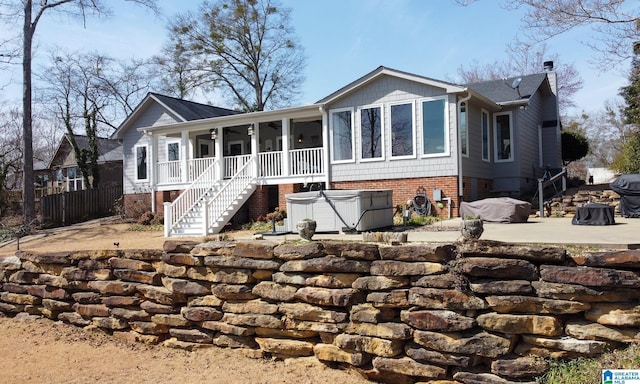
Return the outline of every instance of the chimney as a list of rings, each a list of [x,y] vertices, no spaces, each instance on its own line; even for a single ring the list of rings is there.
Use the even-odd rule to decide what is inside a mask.
[[[554,67],[554,62],[552,61],[546,61],[543,63],[544,71],[549,72],[553,71]]]

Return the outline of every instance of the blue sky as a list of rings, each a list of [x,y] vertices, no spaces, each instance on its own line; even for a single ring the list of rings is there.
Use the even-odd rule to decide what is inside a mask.
[[[502,9],[496,0],[482,0],[467,7],[457,6],[454,0],[281,0],[284,5],[292,9],[292,20],[298,36],[308,58],[302,96],[298,104],[314,102],[381,65],[437,79],[449,81],[455,80],[460,65],[467,67],[475,60],[482,65],[507,58],[506,48],[520,28],[521,13]],[[164,14],[158,17],[127,2],[113,2],[114,16],[107,20],[89,19],[85,27],[78,21],[49,16],[42,19],[37,31],[36,42],[38,47],[36,61],[46,59],[46,48],[56,44],[72,50],[97,50],[113,57],[132,57],[145,58],[158,53],[166,38],[166,19],[179,12],[198,9],[201,0],[158,0]],[[584,89],[576,95],[577,111],[592,112],[602,108],[605,101],[616,97],[620,87],[626,84],[629,68],[628,64],[600,71],[591,64],[592,52],[578,42],[588,37],[588,31],[583,29],[551,40],[547,43],[549,53],[560,53],[559,62],[574,63],[584,81]],[[14,102],[20,98],[20,68],[16,66],[13,76],[16,85],[5,88],[0,97]],[[0,84],[7,81],[8,72],[0,75]]]

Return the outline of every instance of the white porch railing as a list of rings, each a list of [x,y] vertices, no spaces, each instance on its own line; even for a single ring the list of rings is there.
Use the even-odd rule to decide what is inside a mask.
[[[158,174],[158,183],[178,183],[182,182],[181,161],[167,161],[165,162],[158,162],[158,166],[157,170]]]
[[[259,176],[264,178],[277,177],[319,175],[325,173],[325,168],[323,160],[323,148],[289,150],[289,170],[283,168],[283,152],[276,151],[259,153],[256,160],[258,162]],[[157,168],[158,184],[190,183],[196,180],[211,167],[217,158],[210,157],[187,160],[188,171],[186,180],[182,176],[181,161],[159,162]],[[232,177],[250,161],[251,155],[224,157],[224,178],[228,179]]]
[[[242,198],[249,198],[241,196],[256,180],[254,164],[257,158],[249,156],[240,169],[228,180],[224,184],[211,198],[208,198],[205,207],[206,216],[205,223],[205,230],[217,223],[221,226],[225,224],[230,217],[223,221],[224,214],[230,209],[233,204]]]
[[[189,174],[188,181],[191,182],[198,178],[204,172],[217,160],[213,157],[208,157],[206,158],[198,158],[190,160],[188,163]]]
[[[290,170],[289,175],[294,176],[315,175],[324,173],[323,160],[323,148],[316,148],[293,150],[289,152],[289,158]]]
[[[199,203],[207,193],[215,187],[220,178],[215,160],[210,166],[195,179],[191,185],[170,204],[169,208],[169,212],[165,212],[165,236],[169,236],[169,234],[191,211],[195,205]]]
[[[273,177],[282,176],[283,172],[282,167],[282,152],[264,152],[259,154],[258,159],[261,177]]]
[[[241,169],[247,164],[252,157],[249,155],[237,155],[239,156],[224,157],[224,178],[230,178],[234,176]]]
[[[182,171],[182,162],[178,160],[177,161],[157,162],[157,175],[159,184],[168,184],[177,183],[192,182],[198,178],[203,173],[213,164],[216,159],[212,157],[207,158],[200,158],[192,159],[187,161],[187,178],[183,180]]]

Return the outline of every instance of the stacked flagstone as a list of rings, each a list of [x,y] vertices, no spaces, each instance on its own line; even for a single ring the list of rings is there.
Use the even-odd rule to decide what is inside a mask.
[[[571,215],[575,214],[577,208],[589,203],[596,203],[605,204],[613,206],[616,214],[619,214],[619,209],[620,195],[611,190],[605,190],[601,191],[597,190],[579,190],[574,194],[552,199],[551,203],[552,213],[558,215],[571,214]]]
[[[639,340],[640,251],[603,252],[568,256],[563,249],[518,246],[484,241],[447,245],[418,244],[386,245],[371,243],[321,242],[276,244],[266,241],[241,242],[166,243],[163,250],[121,250],[34,254],[17,252],[16,256],[0,259],[0,311],[9,316],[21,313],[43,316],[84,327],[96,327],[129,340],[187,349],[214,346],[238,348],[251,357],[311,357],[335,366],[353,366],[371,380],[393,383],[531,383],[547,369],[547,358],[573,358],[581,356],[596,356],[605,350]]]

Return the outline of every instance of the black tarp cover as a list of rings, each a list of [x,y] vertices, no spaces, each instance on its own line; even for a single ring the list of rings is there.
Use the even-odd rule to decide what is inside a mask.
[[[460,213],[461,217],[478,217],[484,221],[488,222],[517,223],[527,222],[529,216],[531,211],[531,204],[527,202],[507,197],[501,198],[489,198],[472,202],[462,202],[460,205]]]
[[[596,203],[589,203],[582,207],[577,207],[575,214],[572,220],[572,224],[577,225],[611,225],[615,224],[614,213],[614,207],[606,204]]]
[[[610,184],[610,188],[621,196],[619,207],[620,214],[625,217],[640,218],[640,174],[623,174],[618,177]]]

